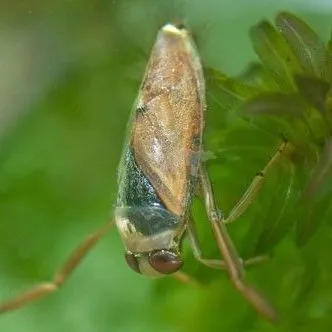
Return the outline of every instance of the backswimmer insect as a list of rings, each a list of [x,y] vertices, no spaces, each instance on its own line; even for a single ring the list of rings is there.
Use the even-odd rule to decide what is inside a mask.
[[[232,222],[238,218],[252,202],[263,181],[265,173],[280,158],[287,144],[283,142],[262,171],[258,173],[247,190],[228,216],[224,218],[216,207],[210,179],[201,159],[205,107],[205,85],[201,61],[189,31],[183,25],[165,24],[158,33],[130,120],[127,137],[119,167],[117,205],[115,211],[115,222],[125,247],[125,258],[128,264],[134,271],[150,277],[159,277],[172,274],[183,279],[186,275],[179,271],[183,264],[180,247],[181,241],[187,235],[197,260],[208,267],[226,270],[235,287],[261,315],[273,322],[277,320],[276,312],[266,299],[244,280],[243,266],[260,262],[266,257],[257,257],[244,261],[239,256],[227,232],[225,224]],[[53,281],[40,284],[28,291],[3,303],[0,307],[2,313],[17,309],[60,288],[85,256],[115,223],[111,221],[82,242],[71,255],[60,270],[55,275]],[[202,193],[207,213],[222,259],[206,259],[202,256],[195,230],[195,225],[190,209],[193,196],[198,190]]]

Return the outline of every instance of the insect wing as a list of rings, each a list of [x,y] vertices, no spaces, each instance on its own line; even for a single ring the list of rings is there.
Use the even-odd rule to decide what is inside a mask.
[[[166,207],[176,215],[183,214],[190,191],[189,186],[192,178],[196,175],[199,163],[203,126],[203,114],[205,107],[205,97],[203,73],[199,57],[189,34],[186,30],[177,28],[172,25],[166,25],[159,33],[153,49],[137,103],[136,116],[134,120],[131,135],[131,145],[133,149],[136,162],[150,181]]]

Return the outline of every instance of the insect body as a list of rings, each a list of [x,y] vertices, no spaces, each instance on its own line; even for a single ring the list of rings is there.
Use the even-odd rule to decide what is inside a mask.
[[[194,45],[187,30],[168,24],[163,27],[158,35],[136,103],[132,118],[132,122],[119,171],[119,189],[117,207],[115,214],[116,223],[127,250],[126,260],[133,269],[147,275],[168,274],[180,269],[182,262],[179,251],[179,243],[184,232],[188,209],[199,166],[199,153],[201,146],[203,126],[203,115],[205,107],[205,97],[203,71]]]
[[[239,257],[226,229],[225,224],[235,221],[252,202],[262,184],[265,174],[281,156],[287,143],[282,143],[279,149],[253,181],[227,218],[223,218],[216,206],[210,181],[201,159],[205,104],[205,90],[203,72],[199,57],[189,32],[183,26],[167,24],[159,31],[131,118],[124,150],[119,167],[118,180],[119,187],[115,215],[115,222],[125,246],[125,258],[130,267],[135,271],[151,277],[172,274],[177,275],[183,263],[180,246],[185,234],[188,235],[194,254],[198,261],[209,267],[226,269],[235,287],[260,314],[272,321],[276,321],[276,312],[264,297],[244,280],[243,266],[260,262],[265,257],[257,257],[244,261]],[[44,283],[0,305],[0,312],[10,311],[51,293],[60,288],[85,256],[94,246],[111,228],[113,220],[82,242],[56,274],[51,282]],[[208,217],[221,257],[217,259],[206,259],[202,255],[195,229],[194,219],[190,212],[190,207],[193,195],[198,189],[202,193]]]

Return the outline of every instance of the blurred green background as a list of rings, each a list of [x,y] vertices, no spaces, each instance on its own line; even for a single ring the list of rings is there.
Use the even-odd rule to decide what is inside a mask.
[[[5,299],[41,281],[48,280],[76,245],[87,235],[111,218],[116,196],[116,172],[123,142],[126,123],[158,28],[167,21],[182,19],[194,32],[204,65],[231,75],[240,74],[249,62],[256,59],[248,37],[248,28],[262,18],[272,18],[279,10],[289,10],[303,18],[327,41],[332,25],[332,5],[327,1],[278,1],[214,0],[168,1],[138,0],[7,1],[2,0],[0,7],[0,298]],[[185,246],[185,270],[198,279],[203,286],[183,285],[172,279],[149,280],[132,272],[123,261],[123,248],[115,228],[89,255],[62,290],[21,310],[0,317],[0,332],[176,331],[330,331],[332,327],[332,261],[330,256],[332,233],[330,222],[324,222],[308,244],[299,250],[295,245],[292,232],[273,248],[272,259],[266,264],[250,269],[247,277],[264,292],[279,309],[282,319],[280,327],[273,327],[258,317],[232,286],[224,273],[203,268],[193,258],[189,247]],[[206,135],[206,149],[213,158],[208,165],[217,196],[218,203],[225,211],[229,211],[257,171],[263,167],[276,148],[280,137],[256,129],[240,119],[228,116],[209,93]],[[278,210],[282,209],[289,174],[279,167],[272,172],[258,200],[239,221],[229,228],[242,256],[248,257],[253,253],[258,234],[254,231],[264,218],[277,218]],[[202,206],[196,201],[194,209],[206,255],[213,258],[218,255]]]

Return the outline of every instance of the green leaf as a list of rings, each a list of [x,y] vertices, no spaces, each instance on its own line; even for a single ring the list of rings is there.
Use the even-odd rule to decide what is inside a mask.
[[[304,113],[308,106],[303,99],[301,99],[296,93],[288,94],[284,94],[277,92],[273,93],[267,93],[256,96],[240,107],[239,114],[252,123],[257,127],[262,127],[275,135],[282,135],[287,137],[291,141],[298,143],[306,141],[308,136],[308,127],[305,121]]]
[[[332,89],[331,87],[327,93],[325,101],[325,108],[327,112],[327,117],[331,124],[332,122]]]
[[[282,177],[275,189],[272,197],[271,198],[270,206],[264,220],[263,228],[256,244],[256,252],[259,253],[267,252],[283,239],[283,238],[289,231],[293,227],[295,220],[293,216],[294,214],[294,203],[296,199],[296,195],[294,193],[295,189],[298,184],[298,179],[295,175],[295,169],[293,164],[288,163],[287,167],[283,167]]]
[[[302,115],[305,107],[303,101],[299,98],[297,94],[288,94],[288,95],[276,92],[274,93],[265,93],[253,98],[241,107],[241,114],[253,116],[258,115],[266,115],[289,116],[298,116]]]
[[[332,53],[332,32],[331,30],[331,35],[327,45],[328,50],[330,53],[331,55]]]
[[[278,86],[270,72],[260,63],[251,63],[245,70],[244,72],[237,77],[242,83],[254,86],[258,86],[259,87],[264,91],[275,91],[279,90]]]
[[[260,93],[260,89],[259,88],[247,85],[240,82],[234,79],[230,78],[214,69],[208,68],[206,70],[207,78],[207,82],[209,86],[208,92],[210,97],[224,110],[233,110],[237,108],[250,98]]]
[[[313,200],[323,196],[332,191],[332,184],[331,180],[332,176],[332,139],[330,136],[326,142],[317,164],[314,168],[311,175],[309,180],[304,189],[301,198],[303,200]]]
[[[296,75],[295,80],[298,87],[300,91],[310,104],[322,113],[325,113],[326,109],[325,105],[326,97],[330,88],[329,84],[317,78],[300,75]]]
[[[315,76],[331,83],[332,75],[332,60],[331,56],[323,42],[313,30],[303,21],[296,17],[296,16],[286,12],[283,12],[276,16],[276,25],[283,35],[292,49],[294,53],[300,62],[305,73]]]
[[[296,243],[298,247],[302,247],[306,245],[309,241],[315,234],[321,224],[326,217],[331,205],[331,196],[325,196],[324,198],[317,201],[316,203],[308,201],[304,201],[296,207],[297,212],[296,229]]]
[[[255,51],[258,55],[263,64],[271,73],[278,85],[280,90],[286,92],[295,91],[295,84],[293,80],[293,74],[302,72],[300,64],[289,46],[282,36],[278,32],[268,21],[262,21],[261,23],[251,28],[250,35]]]
[[[327,140],[323,150],[320,155],[317,165],[313,168],[312,173],[301,195],[297,210],[298,210],[298,214],[296,224],[296,244],[301,247],[308,243],[308,242],[315,233],[325,217],[327,211],[331,205],[331,201],[330,197],[332,190],[332,138],[327,139]]]

